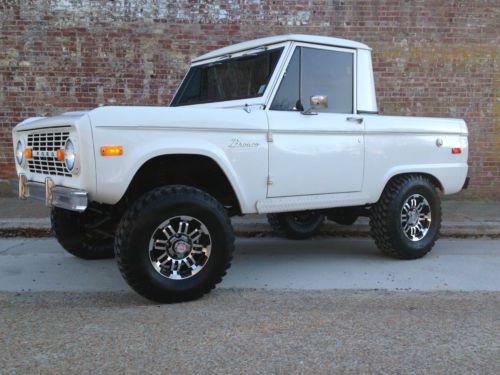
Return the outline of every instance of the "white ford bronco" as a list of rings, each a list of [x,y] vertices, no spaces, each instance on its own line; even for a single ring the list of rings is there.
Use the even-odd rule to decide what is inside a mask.
[[[357,42],[321,36],[285,35],[248,41],[213,51],[194,59],[169,107],[107,106],[83,112],[68,112],[59,116],[27,119],[13,129],[13,140],[21,198],[41,199],[51,208],[52,228],[60,244],[70,253],[85,259],[116,257],[122,275],[132,288],[145,297],[162,302],[184,301],[199,297],[219,283],[229,267],[234,247],[234,237],[230,219],[232,215],[267,214],[271,226],[293,239],[305,239],[315,234],[326,219],[345,225],[351,224],[360,216],[369,216],[372,236],[382,252],[403,259],[418,259],[431,250],[439,234],[441,218],[440,195],[456,193],[467,186],[468,131],[464,120],[382,116],[377,113],[370,47]]]

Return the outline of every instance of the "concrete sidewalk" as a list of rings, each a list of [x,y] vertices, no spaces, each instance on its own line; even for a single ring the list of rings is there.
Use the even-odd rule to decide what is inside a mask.
[[[500,237],[500,201],[494,201],[487,202],[481,201],[464,201],[444,200],[442,204],[443,216],[442,235],[446,237],[477,237],[486,236],[496,238]],[[0,236],[6,237],[19,236],[46,236],[50,235],[49,209],[41,203],[34,201],[21,201],[14,197],[0,197]],[[265,215],[249,215],[242,217],[236,217],[232,219],[236,235],[247,237],[256,236],[268,236],[273,234]],[[331,236],[365,236],[369,234],[368,218],[360,218],[353,226],[342,226],[329,221],[324,224],[321,234]]]
[[[306,241],[296,241],[273,237],[253,238],[238,237],[230,269],[221,284],[216,288],[303,290],[320,290],[343,289],[351,290],[430,291],[483,291],[500,292],[500,241],[487,238],[458,239],[450,238],[440,238],[432,252],[423,258],[412,262],[398,261],[382,256],[371,238],[345,237],[328,237],[324,236]],[[65,252],[54,238],[0,238],[0,293],[7,291],[12,292],[120,292],[130,290],[120,274],[115,260],[111,259],[94,262],[79,259]]]

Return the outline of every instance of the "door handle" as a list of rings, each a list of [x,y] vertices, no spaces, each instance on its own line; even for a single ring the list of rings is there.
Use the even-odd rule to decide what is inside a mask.
[[[363,122],[363,118],[359,117],[347,117],[346,120],[350,122],[354,122],[358,124],[364,123]]]

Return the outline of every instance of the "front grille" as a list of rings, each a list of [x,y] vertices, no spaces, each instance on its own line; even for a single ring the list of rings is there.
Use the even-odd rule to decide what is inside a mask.
[[[71,173],[66,167],[64,161],[59,161],[56,154],[58,149],[63,149],[66,141],[69,137],[70,133],[68,128],[63,128],[61,129],[54,129],[38,130],[28,135],[27,147],[32,149],[33,157],[27,160],[29,171],[46,175],[50,175],[72,177]]]

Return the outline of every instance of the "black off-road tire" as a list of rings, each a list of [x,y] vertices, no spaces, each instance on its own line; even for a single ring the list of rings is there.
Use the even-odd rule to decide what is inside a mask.
[[[222,279],[230,265],[234,248],[234,236],[231,222],[224,207],[212,196],[196,188],[179,185],[173,185],[156,188],[139,198],[125,213],[117,229],[115,240],[115,254],[121,274],[129,285],[139,294],[151,300],[162,303],[180,302],[197,299],[214,288]],[[190,277],[178,280],[174,280],[163,275],[154,268],[150,259],[149,248],[151,237],[160,224],[169,218],[188,215],[197,219],[204,223],[210,234],[212,241],[211,253],[206,263],[200,271]]]
[[[433,247],[438,238],[441,224],[441,211],[440,198],[436,188],[433,184],[427,177],[419,175],[403,175],[395,178],[389,182],[377,203],[371,208],[370,223],[371,235],[374,239],[377,246],[384,254],[401,259],[415,259],[420,258],[427,254]],[[412,241],[405,236],[401,220],[401,214],[403,206],[407,199],[414,194],[422,195],[428,202],[431,209],[432,219],[427,234],[421,239],[417,241]]]
[[[114,258],[114,239],[111,237],[104,237],[96,233],[92,233],[85,228],[85,224],[92,220],[90,213],[86,211],[82,213],[58,208],[52,208],[51,213],[51,226],[58,242],[66,251],[75,256],[87,260]]]
[[[267,217],[269,223],[274,232],[284,234],[287,238],[297,240],[304,240],[312,237],[318,233],[325,219],[325,215],[315,212],[308,213],[310,217],[301,221],[296,219],[296,215],[305,215],[307,213],[298,212],[291,212],[287,213],[268,214]]]

